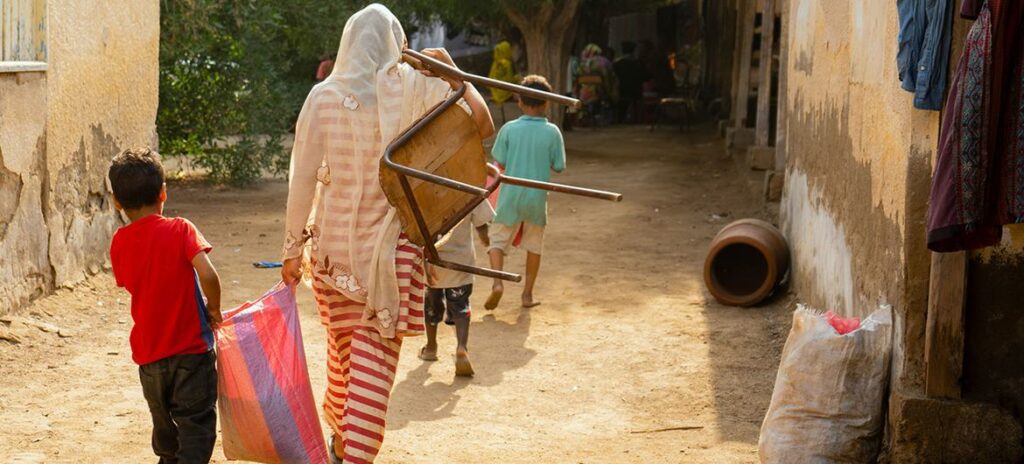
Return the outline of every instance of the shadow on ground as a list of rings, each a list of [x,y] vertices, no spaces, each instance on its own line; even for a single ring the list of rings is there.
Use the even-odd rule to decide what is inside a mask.
[[[397,383],[392,393],[391,408],[403,412],[390,415],[387,426],[389,430],[403,428],[411,422],[431,422],[451,416],[462,395],[461,391],[470,384],[486,387],[500,384],[506,372],[525,367],[537,355],[535,351],[524,346],[530,332],[530,309],[521,309],[517,318],[512,322],[500,321],[490,311],[471,325],[471,347],[474,339],[496,340],[487,350],[471,352],[476,372],[473,378],[455,377],[452,365],[453,352],[438,352],[439,361],[425,362],[417,359],[420,364]],[[416,353],[425,342],[424,336],[406,340],[416,349],[403,349],[403,354]],[[439,331],[439,338],[454,338],[453,330],[443,325]],[[431,376],[431,371],[442,371],[440,375]]]

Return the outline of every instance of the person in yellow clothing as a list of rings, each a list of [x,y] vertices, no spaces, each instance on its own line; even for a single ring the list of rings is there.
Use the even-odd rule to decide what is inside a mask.
[[[511,44],[507,41],[501,41],[496,45],[494,49],[492,65],[488,76],[493,79],[513,83],[518,83],[518,77],[513,68],[512,59],[512,49]],[[498,89],[490,89],[492,101],[500,108],[503,122],[506,121],[504,109],[504,103],[510,99],[512,95],[510,92]]]

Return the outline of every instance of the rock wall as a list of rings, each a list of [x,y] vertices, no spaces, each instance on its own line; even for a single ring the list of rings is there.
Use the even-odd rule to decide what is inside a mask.
[[[122,222],[113,207],[106,178],[109,159],[122,148],[138,145],[156,145],[155,124],[158,96],[159,4],[156,0],[77,0],[73,2],[47,2],[47,70],[34,79],[24,73],[0,74],[0,141],[4,164],[0,172],[0,200],[18,198],[18,206],[0,206],[0,221],[7,221],[7,208],[15,211],[3,227],[9,232],[0,234],[0,250],[17,249],[17,254],[3,253],[4,264],[0,268],[0,313],[7,312],[56,287],[72,284],[102,269],[109,261],[107,250],[111,234]],[[10,124],[16,120],[24,130]]]

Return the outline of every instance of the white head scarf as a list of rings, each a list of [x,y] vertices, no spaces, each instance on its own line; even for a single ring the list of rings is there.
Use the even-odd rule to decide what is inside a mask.
[[[398,19],[383,5],[373,4],[350,16],[344,28],[334,69],[330,75],[312,91],[303,109],[305,115],[310,107],[326,103],[341,104],[350,109],[377,114],[381,145],[375,159],[365,160],[364,150],[354,150],[354,166],[365,166],[367,162],[377,163],[388,143],[447,94],[450,86],[440,79],[424,76],[410,66],[401,62],[401,54],[406,42],[404,31]],[[367,191],[380,185],[364,186],[363,176],[355,176],[356,182],[343,187],[352,196],[351,215],[347,221],[352,227],[347,234],[349,256],[340,258],[365,289],[364,295],[339,286],[338,290],[353,300],[364,301],[368,309],[364,321],[374,312],[388,309],[394,314],[399,310],[400,298],[394,258],[402,227],[392,207],[381,222],[377,223],[372,256],[361,253],[367,243],[358,241],[359,231],[355,230],[363,196]],[[385,105],[377,100],[384,95],[394,95],[396,80],[401,80],[401,110],[399,123],[395,125],[394,112],[387,119],[382,111],[385,106],[394,108],[395,104]],[[293,172],[295,171],[296,153],[313,147],[300,146],[298,134],[305,134],[316,121],[300,116],[297,128],[297,143],[293,150]],[[358,140],[374,139],[373,135],[365,132],[373,129],[355,125],[350,118],[341,118],[339,124],[353,124],[348,130]],[[377,328],[386,337],[394,337],[394,326]],[[288,219],[298,225],[307,218]],[[319,205],[319,200],[310,199],[310,204]]]
[[[328,78],[339,83],[350,93],[355,96],[361,105],[376,105],[377,85],[384,74],[396,71],[401,59],[401,54],[406,42],[405,33],[399,21],[390,10],[379,4],[371,4],[351,16],[345,25],[333,71]]]

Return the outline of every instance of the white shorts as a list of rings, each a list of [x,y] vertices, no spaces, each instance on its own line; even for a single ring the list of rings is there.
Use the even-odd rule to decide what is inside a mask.
[[[497,223],[492,223],[489,227],[489,234],[490,245],[489,249],[498,249],[507,254],[511,246],[520,225],[523,227],[523,235],[519,247],[530,253],[540,255],[542,251],[543,247],[544,226],[534,224],[527,222],[521,222],[519,225],[513,226]]]

